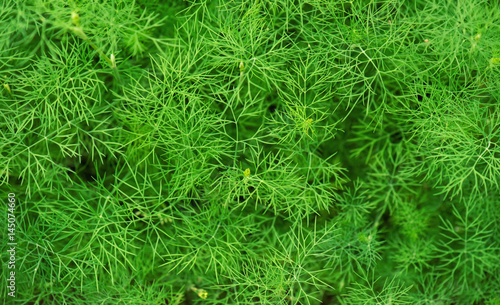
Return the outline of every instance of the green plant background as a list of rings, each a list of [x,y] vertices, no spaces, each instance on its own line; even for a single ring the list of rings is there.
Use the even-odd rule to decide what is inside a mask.
[[[0,183],[5,203],[9,192],[16,193],[17,297],[8,299],[6,285],[0,285],[1,298],[9,304],[500,304],[500,7],[496,1],[457,0],[411,1],[345,0],[160,1],[142,0],[20,1],[0,0]],[[2,278],[7,274],[7,245],[2,243]],[[1,219],[6,223],[7,205],[2,205]],[[6,224],[0,233],[6,241]]]

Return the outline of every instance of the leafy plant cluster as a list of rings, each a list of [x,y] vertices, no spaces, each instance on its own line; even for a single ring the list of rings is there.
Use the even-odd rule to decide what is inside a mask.
[[[50,0],[0,1],[0,183],[5,198],[10,191],[17,195],[17,297],[6,302],[27,304],[500,304],[500,8],[495,1],[452,0],[418,1],[386,0],[261,0],[247,1]],[[2,271],[6,274],[6,246],[2,243]],[[7,295],[6,285],[0,285],[2,297]],[[2,220],[7,216],[6,205],[2,205]]]

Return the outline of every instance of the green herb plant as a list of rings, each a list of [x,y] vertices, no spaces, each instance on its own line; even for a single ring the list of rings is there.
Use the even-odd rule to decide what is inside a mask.
[[[496,304],[500,304],[500,9],[496,1],[308,0],[202,1],[98,0],[0,0],[0,185],[5,203],[8,193],[16,193],[16,299],[7,296],[5,281],[0,286],[1,299],[7,304]],[[1,243],[2,278],[7,278],[7,244]],[[0,217],[7,224],[7,205],[2,205]],[[6,241],[6,224],[1,234]]]

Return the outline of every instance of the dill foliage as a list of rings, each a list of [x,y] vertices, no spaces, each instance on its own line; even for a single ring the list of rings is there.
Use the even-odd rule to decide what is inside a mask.
[[[0,185],[5,203],[8,193],[16,193],[17,298],[8,298],[6,285],[0,285],[0,293],[8,304],[255,304],[500,304],[500,7],[495,1],[309,0],[202,1],[102,0],[0,0]],[[7,269],[6,243],[1,243],[2,271]],[[1,220],[6,225],[7,205],[2,205]]]

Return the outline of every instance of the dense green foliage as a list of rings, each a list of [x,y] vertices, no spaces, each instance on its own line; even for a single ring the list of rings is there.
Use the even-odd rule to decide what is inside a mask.
[[[495,304],[500,304],[500,8],[497,1],[455,0],[295,0],[163,1],[141,0],[0,0],[0,183],[4,202],[8,193],[16,193],[17,297],[6,298],[7,246],[2,242],[2,299],[11,304]],[[6,224],[7,205],[2,205],[1,220]],[[7,225],[0,231],[6,241]]]

